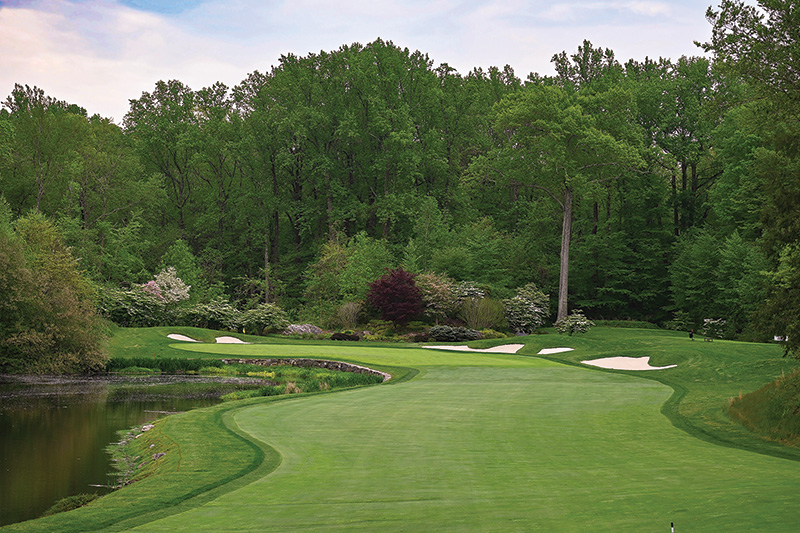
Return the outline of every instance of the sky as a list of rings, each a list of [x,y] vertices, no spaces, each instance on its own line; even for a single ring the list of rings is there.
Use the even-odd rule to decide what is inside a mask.
[[[428,55],[436,67],[445,62],[464,75],[474,68],[510,65],[522,80],[532,72],[546,75],[554,73],[550,58],[563,50],[573,54],[586,38],[596,47],[611,48],[619,60],[703,55],[693,41],[708,41],[711,31],[704,14],[711,0],[329,0],[0,0],[0,102],[5,101],[16,83],[39,87],[49,96],[72,103],[121,124],[131,100],[153,90],[157,81],[176,79],[196,90],[221,81],[232,88],[254,71],[268,72],[287,53],[303,56],[357,42],[365,44],[378,38]]]

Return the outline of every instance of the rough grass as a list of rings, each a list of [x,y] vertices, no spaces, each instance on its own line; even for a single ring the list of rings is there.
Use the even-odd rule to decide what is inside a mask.
[[[756,433],[770,440],[793,446],[800,444],[800,370],[796,370],[787,375],[783,375],[774,381],[753,392],[731,399],[730,406],[730,412],[734,417]]]
[[[526,343],[520,355],[457,353],[381,345],[344,346],[327,343],[268,342],[260,345],[170,345],[170,350],[184,357],[240,356],[245,357],[319,357],[359,363],[405,376],[384,385],[330,393],[245,400],[167,417],[158,431],[176,444],[179,463],[176,469],[146,478],[81,509],[12,527],[27,531],[122,529],[138,526],[145,531],[436,530],[464,531],[593,530],[660,531],[674,521],[677,531],[796,530],[796,511],[800,498],[800,463],[796,449],[762,441],[726,414],[730,398],[754,390],[799,366],[797,361],[782,358],[780,347],[729,342],[695,343],[678,333],[654,330],[595,328],[586,335],[567,337],[551,334],[513,339]],[[650,357],[653,365],[678,364],[668,371],[617,372],[585,367],[580,360],[621,355]],[[540,349],[566,346],[576,350],[542,358],[534,356]],[[157,339],[143,335],[139,339],[152,348]],[[503,341],[481,341],[470,345],[487,347]]]
[[[47,516],[76,509],[87,505],[99,497],[97,493],[82,493],[77,495],[67,497],[60,500],[44,512],[42,516]]]

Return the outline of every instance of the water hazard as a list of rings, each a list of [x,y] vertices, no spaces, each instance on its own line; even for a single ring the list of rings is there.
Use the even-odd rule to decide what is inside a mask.
[[[221,395],[236,390],[258,386],[260,380],[179,376],[135,378],[118,377],[84,378],[0,376],[0,526],[38,517],[61,498],[82,493],[107,493],[110,489],[96,486],[113,485],[116,481],[105,447],[119,439],[117,432],[175,412],[217,404]]]

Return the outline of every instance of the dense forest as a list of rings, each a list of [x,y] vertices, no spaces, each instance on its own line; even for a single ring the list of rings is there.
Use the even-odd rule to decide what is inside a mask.
[[[382,39],[301,57],[286,54],[269,72],[252,72],[235,88],[219,84],[195,90],[176,80],[162,81],[133,101],[121,125],[25,85],[16,85],[0,112],[0,286],[0,365],[7,367],[50,350],[69,354],[58,366],[66,368],[74,358],[95,361],[97,348],[85,333],[103,328],[96,312],[124,325],[152,325],[182,320],[214,326],[228,310],[260,312],[332,328],[353,326],[364,311],[368,286],[392,268],[414,273],[428,298],[428,323],[463,320],[444,296],[434,303],[437,290],[501,302],[532,285],[548,295],[553,320],[579,308],[592,319],[639,320],[688,331],[714,319],[725,337],[760,341],[788,334],[788,349],[800,347],[800,51],[800,13],[788,3],[762,1],[759,9],[728,0],[707,14],[714,31],[710,42],[697,44],[707,56],[619,61],[613,52],[584,41],[575,52],[553,55],[556,76],[518,76],[509,66],[463,73]]]

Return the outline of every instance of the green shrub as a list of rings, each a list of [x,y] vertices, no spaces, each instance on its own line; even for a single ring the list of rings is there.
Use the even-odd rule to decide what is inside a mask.
[[[483,329],[479,331],[482,339],[493,339],[506,338],[507,336],[506,334],[490,329]]]
[[[286,385],[273,385],[263,387],[257,390],[257,396],[275,396],[284,394],[286,391]]]
[[[337,317],[341,326],[346,329],[355,329],[358,323],[358,319],[363,307],[363,305],[359,302],[350,301],[352,302],[346,302],[337,309]]]
[[[430,327],[422,321],[410,321],[405,327],[405,331],[412,333],[417,333],[426,331]]]
[[[459,314],[469,328],[477,330],[497,328],[503,326],[505,321],[504,310],[502,302],[494,299],[483,297],[485,298],[467,298],[462,302]]]
[[[369,322],[366,327],[371,332],[373,337],[381,338],[385,337],[389,337],[395,333],[395,327],[393,323],[386,320],[382,320],[374,319]]]
[[[264,396],[258,392],[261,390],[242,390],[236,391],[221,396],[222,401],[231,401],[244,399],[251,398],[259,396]]]
[[[481,338],[480,332],[475,330],[464,327],[453,327],[444,325],[442,326],[435,326],[430,329],[429,333],[429,337],[433,340],[440,342],[460,342],[464,341],[477,340]]]
[[[250,334],[261,335],[268,333],[273,333],[285,330],[290,324],[286,312],[275,304],[263,303],[256,307],[243,312],[235,319],[236,325],[241,327]]]

